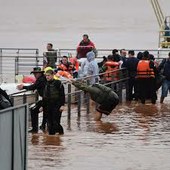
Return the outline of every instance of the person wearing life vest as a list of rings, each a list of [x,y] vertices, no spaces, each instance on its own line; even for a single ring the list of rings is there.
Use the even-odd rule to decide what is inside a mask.
[[[142,59],[138,62],[137,69],[137,73],[136,78],[138,86],[139,99],[140,99],[142,104],[145,104],[145,100],[149,98],[150,99],[151,99],[152,104],[155,104],[157,99],[156,88],[155,73],[156,75],[156,68],[153,61],[149,60],[149,53],[150,52],[147,51],[143,52],[143,56]]]
[[[65,71],[69,73],[75,78],[77,77],[78,73],[75,68],[73,64],[72,63],[68,61],[68,57],[67,56],[63,56],[63,57],[60,63],[57,68],[57,71],[62,70],[60,71]]]
[[[112,111],[118,104],[119,102],[119,98],[117,94],[110,88],[104,85],[96,83],[92,85],[87,85],[85,82],[72,80],[72,84],[79,89],[83,90],[84,92],[88,92],[90,94],[90,98],[95,102],[98,104],[95,115],[95,120],[100,120],[102,116],[102,114],[109,115]]]
[[[78,73],[79,70],[79,62],[76,57],[70,57],[69,60],[73,65]]]
[[[109,82],[114,81],[119,79],[119,71],[114,71],[119,69],[119,63],[115,61],[112,60],[112,55],[109,55],[107,59],[107,60],[102,67],[100,74],[102,72],[106,73],[103,75],[103,79],[107,82]]]

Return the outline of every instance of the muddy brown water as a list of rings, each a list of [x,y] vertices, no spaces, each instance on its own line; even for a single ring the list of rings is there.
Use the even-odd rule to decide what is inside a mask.
[[[62,136],[57,135],[53,136],[50,136],[39,131],[39,134],[28,134],[28,169],[31,170],[93,170],[155,170],[169,170],[170,168],[170,106],[170,98],[166,98],[165,103],[161,105],[158,100],[156,105],[151,105],[149,102],[144,105],[133,102],[131,104],[126,102],[120,105],[108,116],[103,116],[102,121],[98,122],[93,121],[93,117],[90,113],[88,116],[84,110],[81,114],[81,117],[77,117],[76,109],[73,109],[70,123],[67,119],[67,114],[65,111],[62,117],[62,124],[65,130],[65,134]]]

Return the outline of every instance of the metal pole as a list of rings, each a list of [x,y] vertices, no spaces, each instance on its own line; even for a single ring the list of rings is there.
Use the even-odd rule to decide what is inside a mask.
[[[72,119],[71,118],[71,84],[68,84],[68,97],[67,101],[68,111],[68,120]]]

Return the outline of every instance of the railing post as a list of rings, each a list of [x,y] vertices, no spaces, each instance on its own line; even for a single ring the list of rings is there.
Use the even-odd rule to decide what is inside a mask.
[[[77,107],[78,111],[78,117],[82,116],[81,115],[81,91],[77,92],[77,101],[78,109]]]
[[[27,101],[27,98],[25,93],[24,92],[23,99],[23,103],[24,105]]]
[[[19,61],[19,56],[16,56],[15,59],[15,76],[18,75],[19,71],[19,66],[18,68],[19,64],[18,65]]]
[[[71,84],[68,84],[68,96],[67,100],[68,112],[68,119],[70,122],[71,116]]]
[[[119,101],[122,102],[122,86],[123,88],[121,80],[118,84],[118,91],[119,97]]]
[[[86,113],[89,114],[90,110],[90,97],[88,93],[86,93],[86,106],[87,108]]]

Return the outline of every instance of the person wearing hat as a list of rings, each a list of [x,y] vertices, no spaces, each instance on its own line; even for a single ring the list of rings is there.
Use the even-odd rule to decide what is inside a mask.
[[[37,91],[39,95],[39,96],[43,97],[43,94],[45,86],[47,81],[46,82],[46,78],[44,74],[44,70],[43,72],[40,67],[34,67],[30,74],[34,74],[36,80],[35,83],[34,83],[30,85],[26,86],[23,84],[21,84],[17,85],[17,89],[20,90],[24,90],[22,89],[29,90],[37,90]],[[39,110],[42,106],[42,100],[38,100],[35,105],[35,106],[30,109],[31,113],[31,116],[32,128],[29,132],[37,133],[38,131],[38,116]],[[46,120],[45,115],[43,112],[43,117],[42,128],[46,129],[45,128],[45,126]]]

